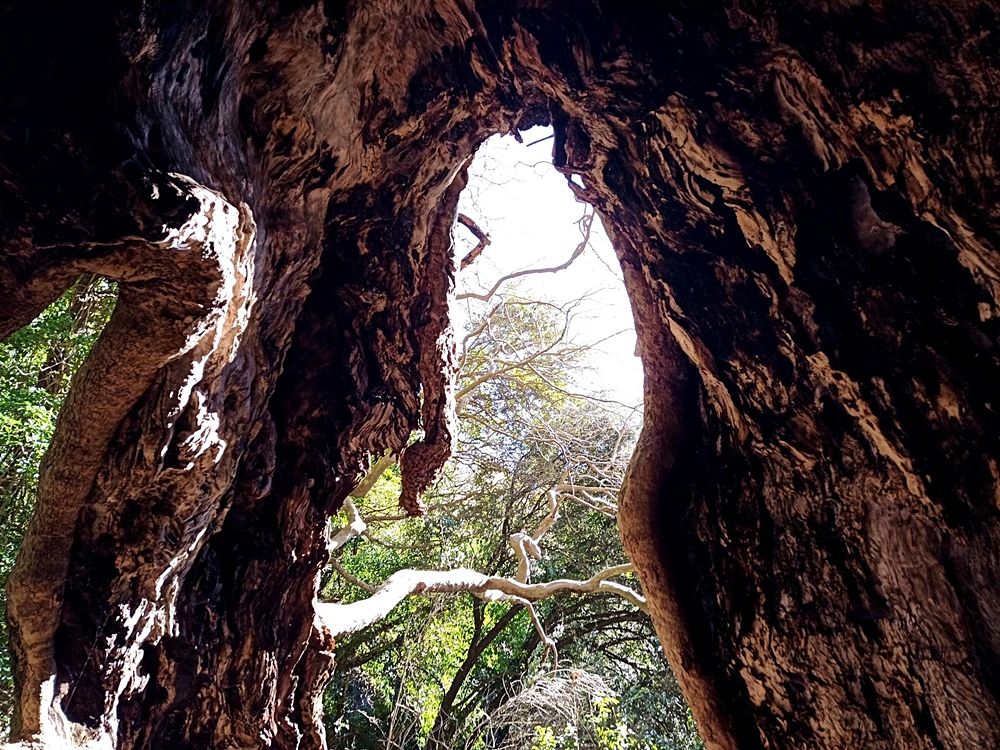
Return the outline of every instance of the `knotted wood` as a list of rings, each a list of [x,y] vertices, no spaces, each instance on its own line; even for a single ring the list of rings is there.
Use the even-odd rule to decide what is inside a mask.
[[[84,271],[119,279],[122,296],[114,320],[75,384],[43,471],[37,514],[9,590],[21,701],[19,739],[123,748],[323,747],[318,699],[332,666],[332,644],[314,624],[315,580],[326,559],[327,518],[347,496],[372,454],[401,451],[417,426],[426,439],[404,457],[409,506],[449,452],[452,381],[447,304],[453,271],[447,237],[465,165],[485,137],[546,122],[554,126],[553,162],[603,216],[626,274],[646,373],[646,422],[625,490],[620,523],[667,654],[712,750],[1000,747],[1000,600],[998,354],[997,10],[992,2],[680,2],[667,5],[600,2],[251,3],[144,3],[117,7],[7,5],[0,20],[0,333],[25,324]]]

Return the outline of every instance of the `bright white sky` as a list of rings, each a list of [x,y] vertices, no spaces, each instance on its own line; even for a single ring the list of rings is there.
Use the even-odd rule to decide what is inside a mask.
[[[510,136],[491,138],[480,148],[471,166],[469,183],[461,198],[458,208],[490,235],[492,241],[477,261],[458,278],[458,292],[469,291],[486,292],[500,276],[520,269],[556,266],[566,261],[582,239],[578,223],[587,206],[577,202],[564,179],[551,165],[552,138],[531,144],[552,134],[550,128],[536,128],[522,133],[523,145]],[[602,342],[594,347],[590,372],[581,373],[578,386],[582,392],[601,393],[631,406],[642,403],[642,373],[640,360],[634,355],[635,341],[633,317],[621,278],[621,269],[598,217],[592,227],[589,248],[568,268],[557,273],[532,275],[517,280],[523,294],[560,304],[588,294],[587,300],[580,305],[570,330],[574,343]],[[456,227],[457,257],[462,258],[475,244],[475,239],[463,226]],[[458,305],[456,327],[462,327],[463,302]]]

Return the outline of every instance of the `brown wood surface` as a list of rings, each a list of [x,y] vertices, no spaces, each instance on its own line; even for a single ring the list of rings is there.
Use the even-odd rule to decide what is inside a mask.
[[[84,272],[118,279],[122,294],[112,322],[76,380],[43,467],[38,506],[8,594],[20,687],[19,738],[54,747],[94,740],[116,748],[320,748],[324,743],[318,711],[335,644],[314,626],[313,603],[329,514],[345,499],[370,454],[401,450],[419,425],[427,436],[403,456],[408,507],[450,451],[454,378],[446,299],[454,282],[448,235],[468,159],[487,136],[551,122],[554,163],[602,213],[626,274],[646,373],[646,421],[622,504],[622,531],[648,597],[663,645],[711,750],[961,750],[1000,748],[1000,518],[998,115],[1000,20],[994,1],[498,2],[463,0],[256,3],[216,1],[3,6],[0,29],[0,335],[21,327]]]

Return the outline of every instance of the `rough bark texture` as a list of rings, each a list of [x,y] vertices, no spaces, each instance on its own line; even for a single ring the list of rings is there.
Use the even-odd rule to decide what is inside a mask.
[[[313,621],[316,578],[325,560],[326,518],[345,498],[370,454],[401,450],[422,417],[425,440],[404,454],[408,507],[450,450],[450,227],[465,164],[484,137],[541,122],[555,126],[554,162],[605,217],[627,276],[647,375],[646,423],[622,502],[622,529],[670,659],[711,750],[1000,747],[1000,521],[998,115],[1000,19],[994,2],[587,2],[212,2],[123,4],[114,12],[86,5],[5,4],[0,21],[0,336],[27,322],[84,271],[118,279],[122,296],[111,324],[75,384],[43,469],[38,508],[9,590],[20,685],[19,738],[123,748],[323,747],[318,698],[332,666],[332,641]]]

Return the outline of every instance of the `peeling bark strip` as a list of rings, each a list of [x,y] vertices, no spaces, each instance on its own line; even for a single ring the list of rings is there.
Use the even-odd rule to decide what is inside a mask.
[[[419,354],[419,374],[423,387],[421,412],[424,434],[420,440],[404,450],[401,457],[402,489],[399,501],[401,507],[411,515],[421,515],[426,511],[419,497],[438,477],[442,468],[452,454],[457,433],[455,406],[456,381],[458,373],[457,352],[449,315],[449,305],[454,292],[455,271],[451,230],[456,220],[456,209],[459,197],[466,184],[464,164],[461,171],[450,179],[440,206],[430,218],[424,249],[425,263],[430,272],[417,300],[411,324],[417,337]]]
[[[144,3],[111,11],[80,3],[53,12],[26,2],[0,12],[0,335],[26,323],[84,271],[122,280],[119,310],[75,384],[44,466],[38,511],[10,587],[21,696],[20,740],[120,748],[323,747],[318,698],[331,670],[332,646],[314,610],[316,578],[326,559],[327,523],[373,455],[401,452],[418,426],[425,437],[403,454],[408,508],[448,454],[451,347],[446,314],[453,270],[448,240],[462,167],[487,135],[551,121],[554,162],[605,217],[627,276],[647,375],[647,420],[621,505],[621,527],[663,642],[710,749],[1000,748],[1000,419],[997,412],[1000,270],[997,92],[998,12],[993,2],[743,3],[479,2]]]

